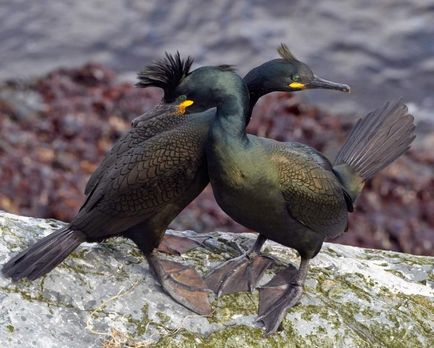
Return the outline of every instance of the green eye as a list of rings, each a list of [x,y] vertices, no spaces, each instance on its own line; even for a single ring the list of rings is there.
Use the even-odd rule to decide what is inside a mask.
[[[294,74],[294,76],[293,74],[291,78],[292,80],[292,81],[296,82],[300,82],[301,80],[300,75],[298,74]]]

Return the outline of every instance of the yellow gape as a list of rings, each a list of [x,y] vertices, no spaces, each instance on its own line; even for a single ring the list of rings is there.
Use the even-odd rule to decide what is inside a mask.
[[[296,89],[302,89],[306,86],[302,83],[297,82],[293,82],[289,84],[289,87]]]
[[[182,102],[178,105],[178,110],[177,114],[179,115],[183,115],[185,112],[187,107],[191,106],[194,102],[192,100],[188,100],[188,99]]]

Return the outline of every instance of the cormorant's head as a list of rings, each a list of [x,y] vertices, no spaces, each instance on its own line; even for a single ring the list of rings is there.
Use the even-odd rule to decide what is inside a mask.
[[[185,59],[177,52],[173,55],[166,52],[165,57],[145,67],[138,75],[139,82],[135,86],[143,88],[152,86],[163,89],[164,93],[163,101],[180,114],[200,112],[216,106],[223,100],[224,95],[230,93],[230,88],[237,88],[235,86],[238,82],[238,88],[243,88],[244,84],[239,76],[234,73],[234,69],[231,65],[226,65],[202,67],[190,72],[191,66],[193,62],[193,58],[189,56]]]
[[[338,90],[344,92],[350,92],[350,87],[347,85],[333,82],[320,78],[313,73],[309,66],[295,58],[284,43],[277,50],[281,58],[269,61],[253,69],[246,75],[244,79],[250,90],[254,89],[258,89],[259,94],[265,94],[274,91],[285,91],[290,92],[317,88]]]
[[[248,96],[247,87],[241,78],[234,71],[234,67],[227,65],[222,65],[218,66],[207,66],[196,69],[192,72],[180,83],[175,92],[175,96],[183,95],[194,103],[188,109],[189,112],[199,112],[213,107],[218,106],[222,103],[227,101],[232,98],[244,98]],[[248,100],[242,99],[240,103],[245,104]]]

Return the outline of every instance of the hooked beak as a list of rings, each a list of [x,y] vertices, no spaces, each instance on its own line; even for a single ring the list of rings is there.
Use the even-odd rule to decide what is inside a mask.
[[[329,89],[338,90],[344,92],[350,93],[351,90],[349,85],[337,83],[320,78],[316,76],[314,76],[313,80],[307,84],[305,88],[308,89],[320,88],[323,89]]]

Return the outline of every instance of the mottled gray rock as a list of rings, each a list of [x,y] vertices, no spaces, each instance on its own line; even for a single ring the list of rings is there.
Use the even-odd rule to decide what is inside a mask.
[[[153,345],[163,347],[407,347],[434,347],[434,258],[329,244],[325,244],[321,252],[313,261],[306,285],[306,293],[300,305],[290,310],[283,322],[283,331],[266,337],[254,321],[258,300],[257,292],[227,295],[212,303],[215,311],[210,318],[195,315],[174,302],[162,292],[149,271],[147,263],[133,244],[123,239],[115,239],[103,244],[84,244],[58,267],[42,279],[31,283],[26,281],[14,283],[0,276],[0,347],[116,347]],[[4,263],[10,256],[63,224],[59,221],[28,218],[0,212],[0,263]],[[245,249],[253,242],[251,234],[212,233],[205,247],[197,249],[175,259],[182,262],[196,265],[200,272],[205,272],[217,263],[238,253],[238,245]],[[298,262],[295,252],[274,243],[266,242],[265,251],[283,262]],[[265,281],[270,279],[275,269],[266,274]]]

